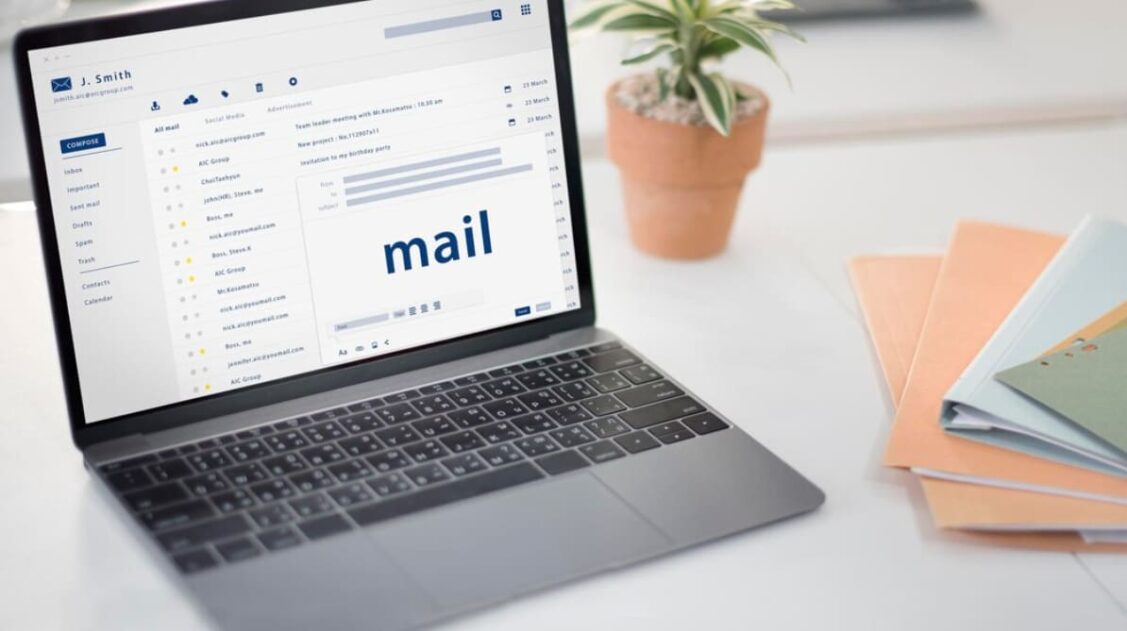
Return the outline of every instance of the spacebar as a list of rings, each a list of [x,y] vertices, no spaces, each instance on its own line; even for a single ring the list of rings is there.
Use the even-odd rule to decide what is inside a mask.
[[[524,462],[414,493],[409,495],[385,500],[353,509],[347,512],[360,525],[368,525],[405,515],[514,486],[545,477],[534,465]]]

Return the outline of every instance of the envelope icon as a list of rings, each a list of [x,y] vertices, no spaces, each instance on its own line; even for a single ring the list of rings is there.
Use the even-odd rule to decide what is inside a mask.
[[[72,89],[72,81],[71,77],[63,77],[59,78],[51,79],[51,89],[53,93],[68,91]]]

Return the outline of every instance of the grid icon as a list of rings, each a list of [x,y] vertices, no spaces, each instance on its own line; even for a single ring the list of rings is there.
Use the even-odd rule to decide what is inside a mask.
[[[523,16],[527,16],[531,15],[532,11],[531,4],[520,4],[520,14]]]

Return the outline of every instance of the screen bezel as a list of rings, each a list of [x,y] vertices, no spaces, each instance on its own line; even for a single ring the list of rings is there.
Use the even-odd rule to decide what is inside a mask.
[[[563,0],[547,0],[553,53],[580,300],[580,309],[425,345],[383,356],[317,370],[227,392],[86,424],[48,181],[28,53],[38,49],[319,8],[380,0],[273,0],[269,2],[214,2],[40,27],[20,32],[15,41],[14,56],[39,229],[72,438],[78,448],[130,435],[150,433],[331,390],[539,339],[563,331],[595,324],[595,311],[572,85]]]

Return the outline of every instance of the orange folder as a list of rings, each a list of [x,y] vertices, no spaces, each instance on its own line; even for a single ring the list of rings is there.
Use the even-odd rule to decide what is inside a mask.
[[[1064,240],[1059,236],[976,222],[963,222],[958,225],[940,270],[916,353],[885,454],[885,465],[922,468],[983,479],[1016,483],[1062,492],[1077,492],[1127,499],[1127,479],[1069,466],[947,435],[939,425],[938,418],[944,394],[982,347],[1055,254]]]
[[[894,404],[899,403],[943,257],[920,255],[916,256],[876,256],[858,257],[849,262],[850,274]],[[978,526],[1013,527],[1028,523],[1057,524],[1080,523],[1093,525],[1122,523],[1127,517],[1127,508],[1116,505],[921,477],[921,482],[937,526],[948,529]],[[1127,552],[1127,545],[1087,544],[1073,532],[1025,532],[989,533],[976,532],[954,535],[967,541],[1048,550]]]

